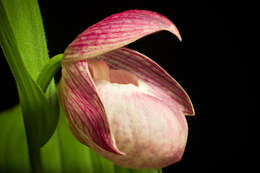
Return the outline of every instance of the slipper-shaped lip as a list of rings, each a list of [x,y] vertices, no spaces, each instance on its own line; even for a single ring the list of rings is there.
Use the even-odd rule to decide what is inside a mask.
[[[183,89],[169,74],[153,61],[147,57],[133,50],[122,47],[139,39],[145,36],[162,30],[166,30],[176,35],[180,41],[181,37],[177,28],[169,19],[155,12],[144,10],[130,10],[112,15],[89,27],[82,33],[66,48],[62,62],[62,77],[59,88],[60,99],[66,114],[66,117],[70,125],[72,131],[79,141],[86,145],[92,146],[95,145],[102,149],[115,154],[124,155],[116,146],[114,137],[111,131],[104,106],[100,98],[88,67],[88,62],[89,58],[103,59],[111,68],[116,68],[123,69],[135,74],[141,80],[148,84],[160,86],[164,92],[169,94],[171,98],[179,109],[185,114],[194,115],[194,110],[189,97]]]

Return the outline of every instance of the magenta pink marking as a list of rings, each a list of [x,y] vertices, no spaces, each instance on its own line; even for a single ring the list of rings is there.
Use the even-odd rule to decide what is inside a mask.
[[[162,87],[167,91],[169,90],[173,92],[173,93],[177,96],[172,98],[177,100],[181,105],[185,105],[185,110],[182,110],[186,113],[193,113],[193,111],[191,105],[190,105],[188,96],[185,93],[178,85],[176,88],[177,83],[173,81],[172,80],[170,76],[159,66],[152,61],[141,55],[131,51],[130,49],[122,48],[120,50],[116,50],[103,55],[103,57],[108,57],[104,59],[110,66],[114,66],[117,65],[117,68],[125,69],[134,73],[141,79],[147,82],[157,86],[161,88]],[[129,53],[129,55],[126,55],[125,52]],[[147,63],[151,64],[149,65],[145,64]]]
[[[84,53],[85,54],[95,51],[106,49],[106,51],[121,47],[133,41],[152,33],[162,30],[168,30],[176,35],[180,38],[179,32],[174,24],[170,20],[163,16],[157,13],[149,11],[135,10],[132,10],[112,15],[95,24],[91,26],[82,33],[71,43],[66,51],[64,59],[69,59],[73,57],[73,54]],[[100,31],[100,33],[96,33],[96,31]],[[88,49],[89,46],[92,49]],[[97,49],[93,49],[94,46]]]
[[[136,66],[139,66],[139,68],[138,68],[140,73],[147,74],[146,76],[150,76],[150,78],[153,78],[156,83],[160,83],[162,82],[167,83],[165,87],[167,88],[171,88],[171,85],[169,85],[169,81],[171,83],[172,81],[165,73],[162,69],[155,68],[158,66],[152,66],[154,65],[150,63],[152,62],[147,61],[151,66],[147,66],[148,65],[142,62],[146,59],[140,59],[138,60],[130,56],[120,55],[122,57],[120,57],[121,59],[120,60],[118,54],[117,61],[119,61],[125,59],[127,59],[128,63],[134,65],[136,69]],[[144,71],[144,66],[146,66],[146,67]],[[123,61],[123,62],[121,61],[123,63],[125,62]],[[156,76],[158,77],[153,77]],[[133,70],[132,68],[131,70]]]
[[[64,80],[67,84],[71,91],[71,93],[77,98],[71,97],[71,101],[79,107],[80,112],[75,111],[68,106],[67,107],[69,113],[70,111],[73,122],[77,122],[74,116],[77,116],[77,118],[81,123],[84,128],[82,129],[83,131],[87,130],[87,133],[95,143],[101,147],[106,150],[114,153],[119,154],[119,152],[114,148],[110,134],[110,130],[107,123],[105,114],[103,106],[97,95],[95,88],[88,75],[86,71],[80,71],[78,67],[84,67],[83,63],[87,63],[82,61],[74,64],[69,64],[66,66],[67,74]],[[82,119],[80,115],[84,115],[86,119]],[[77,70],[72,72],[71,69]],[[66,77],[71,78],[67,80]],[[68,101],[65,105],[70,103]]]
[[[135,67],[135,64],[130,63],[127,61],[125,61],[125,56],[124,58],[121,54],[121,57],[112,56],[106,60],[110,63],[112,62],[110,60],[114,59],[117,64],[119,64],[118,67],[119,68],[120,68],[120,64],[124,64],[126,66],[123,68],[128,68],[125,70],[129,70],[134,73],[135,73],[139,76],[147,81],[147,79],[152,79],[152,81],[154,81],[159,84],[163,84],[162,80],[160,80],[153,76],[159,76],[155,73],[151,73],[151,71],[155,72],[150,68],[145,67],[146,64],[142,64],[142,62],[140,61],[135,61],[140,64],[138,69],[136,65]],[[146,78],[141,77],[143,76],[144,74],[146,77]],[[167,83],[166,87],[169,88],[168,84]],[[139,75],[141,74],[141,76]]]
[[[128,27],[126,31],[126,29],[121,27],[116,27],[118,28],[113,28],[113,30],[104,30],[99,28],[100,32],[98,33],[95,32],[97,31],[82,33],[84,34],[80,35],[80,40],[96,40],[94,39],[106,36],[110,36],[111,34],[115,34],[119,36],[123,34],[125,34],[132,35],[134,32],[139,31],[144,29],[140,28],[133,28],[133,29]],[[115,37],[111,37],[109,38],[113,38]],[[122,29],[124,30],[121,30]]]
[[[76,101],[73,97],[71,98],[72,100],[70,101],[74,103],[67,103],[70,104],[76,103],[77,104],[79,108],[81,108],[81,111],[83,111],[82,105],[81,107],[80,104],[78,103],[79,101],[82,102],[81,99],[80,94],[75,91],[77,90],[73,89],[74,88],[70,85],[71,84],[67,82],[67,84],[71,91],[76,97],[77,95],[77,99]],[[74,118],[75,117],[71,115],[73,115],[77,116],[80,121],[81,121],[81,125],[84,127],[88,128],[89,129],[86,125],[85,127],[85,121],[80,117],[82,116],[79,116],[77,112],[75,112],[72,106],[68,106],[65,108],[70,108],[69,110],[75,113],[71,114],[70,114],[72,119],[75,121],[73,122],[77,122]],[[88,123],[92,126],[93,126],[92,121],[91,122],[88,116],[85,117],[88,119]],[[66,82],[66,79],[65,80]],[[90,134],[91,136],[91,133]]]

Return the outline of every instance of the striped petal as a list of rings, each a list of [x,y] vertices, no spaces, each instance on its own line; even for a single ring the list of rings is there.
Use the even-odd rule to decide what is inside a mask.
[[[104,150],[117,154],[124,155],[116,147],[114,138],[110,131],[109,123],[107,121],[107,117],[104,108],[103,104],[100,99],[96,90],[95,85],[92,79],[88,68],[88,64],[85,59],[85,61],[80,61],[76,63],[66,65],[62,67],[62,78],[59,85],[59,94],[61,102],[63,106],[66,117],[72,131],[76,138],[82,143],[88,146],[95,147],[96,149],[96,145]]]
[[[159,88],[163,90],[165,94],[161,92],[153,92],[160,98],[165,99],[169,97],[171,98],[172,102],[174,102],[177,108],[181,110],[184,114],[189,115],[194,115],[194,111],[193,106],[189,97],[185,91],[176,80],[175,80],[162,68],[156,63],[152,60],[146,56],[138,52],[128,48],[124,47],[107,53],[95,58],[105,61],[112,69],[122,69],[136,75],[140,79],[153,88]]]
[[[78,36],[66,49],[64,54],[63,63],[81,60],[94,57],[124,46],[134,41],[147,35],[162,30],[166,30],[174,34],[181,40],[181,37],[178,30],[174,24],[170,20],[163,16],[155,12],[144,10],[129,10],[123,12],[112,15],[91,26]]]

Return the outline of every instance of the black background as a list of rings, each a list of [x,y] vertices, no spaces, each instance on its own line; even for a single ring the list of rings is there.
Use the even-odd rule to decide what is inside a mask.
[[[232,172],[244,169],[248,170],[251,167],[248,155],[248,140],[247,133],[249,112],[245,111],[248,105],[246,98],[248,92],[247,69],[246,57],[242,56],[241,51],[246,43],[241,41],[242,36],[241,29],[241,12],[236,4],[199,2],[193,2],[155,1],[151,2],[142,0],[134,1],[79,1],[75,0],[66,2],[62,1],[42,1],[39,2],[43,18],[50,56],[62,53],[68,44],[81,32],[89,26],[109,15],[129,9],[144,9],[158,12],[166,16],[174,22],[182,35],[183,41],[179,42],[176,37],[165,31],[159,32],[141,39],[133,43],[128,46],[152,58],[164,68],[180,83],[190,96],[195,108],[196,117],[187,117],[189,128],[189,136],[186,151],[182,160],[178,163],[165,168],[163,172],[177,172],[197,171],[201,172],[228,171]],[[7,64],[1,52],[0,56],[1,70],[1,88],[0,111],[18,103],[18,98],[15,83]]]

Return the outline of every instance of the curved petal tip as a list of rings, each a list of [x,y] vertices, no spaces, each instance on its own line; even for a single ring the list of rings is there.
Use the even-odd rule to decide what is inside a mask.
[[[174,34],[181,41],[182,39],[178,30],[174,23],[164,16],[155,12],[146,10],[130,10],[115,14],[114,14],[89,27],[74,40],[66,49],[64,54],[63,63],[68,62],[82,60],[95,57],[118,48],[122,47],[135,41],[145,36],[162,30],[166,30]]]

